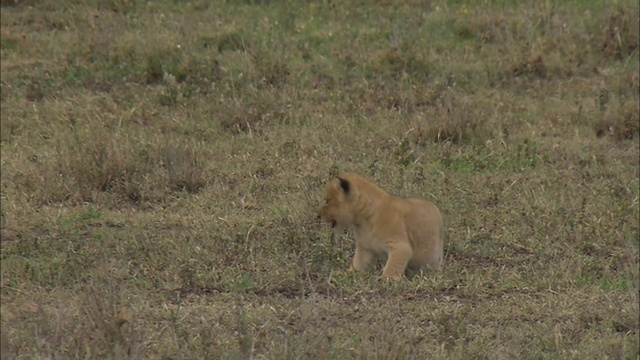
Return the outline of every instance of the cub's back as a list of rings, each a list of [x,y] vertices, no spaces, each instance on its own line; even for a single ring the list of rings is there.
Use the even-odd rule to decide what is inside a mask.
[[[407,205],[404,206],[405,214],[405,218],[409,220],[418,220],[421,222],[429,221],[430,222],[435,222],[441,224],[443,220],[440,212],[437,206],[433,203],[429,201],[421,199],[413,198],[408,199],[402,199],[401,201]]]
[[[409,237],[412,242],[416,241],[420,242],[423,241],[436,242],[443,240],[444,230],[443,217],[437,206],[431,202],[426,200],[412,198],[414,199],[405,199],[401,200],[407,205],[404,208],[404,217]]]

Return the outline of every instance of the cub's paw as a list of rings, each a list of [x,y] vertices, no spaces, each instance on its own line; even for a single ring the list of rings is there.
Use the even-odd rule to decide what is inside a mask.
[[[378,281],[391,282],[396,282],[401,280],[402,279],[402,275],[388,275],[382,274],[384,275],[379,276],[376,278]]]

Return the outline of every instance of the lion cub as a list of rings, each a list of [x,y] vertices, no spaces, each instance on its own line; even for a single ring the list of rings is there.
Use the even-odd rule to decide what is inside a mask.
[[[366,270],[378,257],[386,257],[386,264],[383,271],[383,278],[397,280],[401,279],[406,269],[418,271],[427,267],[440,270],[443,262],[444,228],[442,215],[437,207],[431,202],[418,199],[403,199],[391,196],[380,188],[359,175],[347,173],[331,181],[326,187],[325,204],[321,210],[321,219],[331,224],[336,233],[342,233],[346,227],[355,230],[356,246],[352,266],[353,270]]]

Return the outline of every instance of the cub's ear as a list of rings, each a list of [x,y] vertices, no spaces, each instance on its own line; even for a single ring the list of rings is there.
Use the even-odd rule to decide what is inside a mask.
[[[351,186],[350,182],[349,181],[342,178],[338,178],[340,182],[340,185],[343,190],[345,194],[348,194],[350,192]]]

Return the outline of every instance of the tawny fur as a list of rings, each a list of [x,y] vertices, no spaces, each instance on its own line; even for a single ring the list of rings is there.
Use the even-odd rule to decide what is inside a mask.
[[[441,269],[443,261],[444,233],[443,218],[438,208],[431,202],[419,199],[402,199],[390,195],[380,188],[359,175],[348,172],[327,184],[325,198],[326,203],[321,210],[321,219],[332,224],[335,231],[341,233],[347,228],[354,229],[356,241],[355,254],[352,263],[352,269],[360,271],[368,269],[376,258],[387,258],[382,277],[395,280],[401,279],[406,270],[419,271],[429,268]]]

